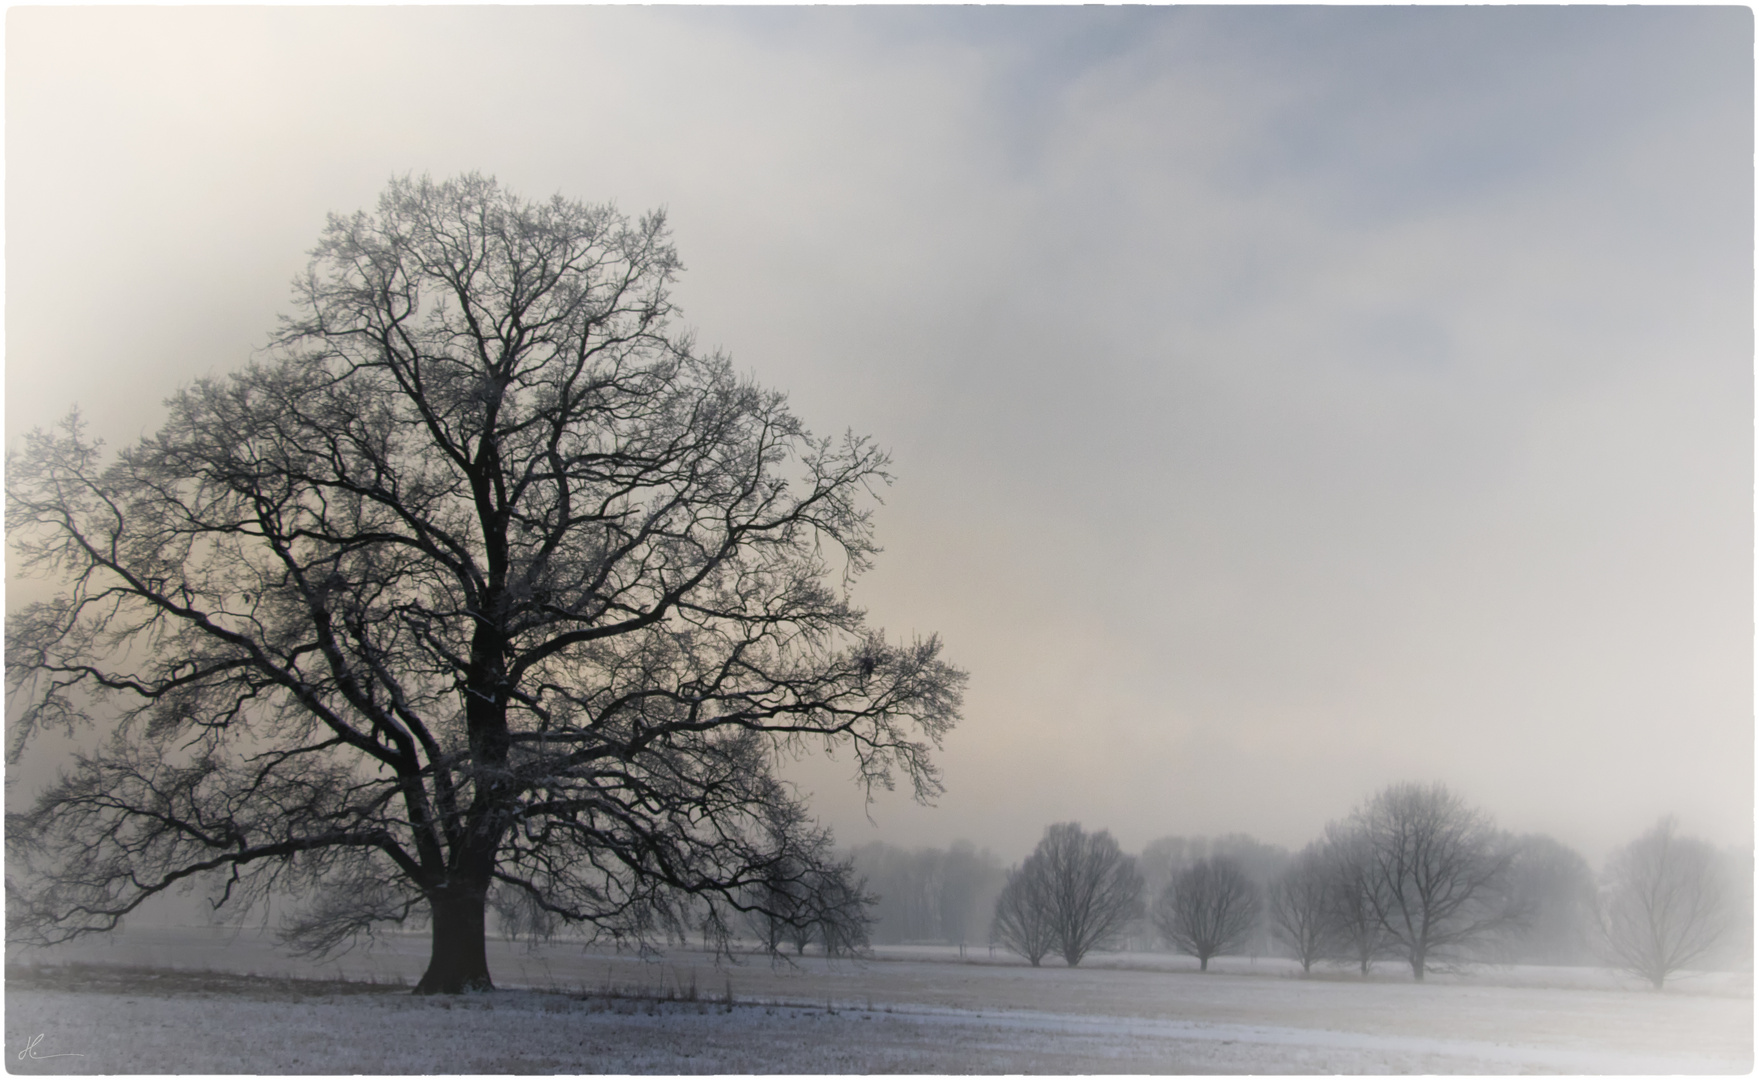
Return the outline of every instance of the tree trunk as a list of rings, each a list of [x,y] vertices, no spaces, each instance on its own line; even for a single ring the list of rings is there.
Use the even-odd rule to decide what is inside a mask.
[[[1199,957],[1200,963],[1200,972],[1207,972],[1207,966],[1209,957],[1206,955],[1202,955]]]
[[[1426,961],[1425,955],[1421,952],[1417,952],[1412,955],[1411,960],[1411,964],[1415,981],[1424,981]]]
[[[430,894],[432,933],[430,964],[414,991],[417,995],[458,993],[493,989],[487,966],[485,924],[486,890],[455,886]]]

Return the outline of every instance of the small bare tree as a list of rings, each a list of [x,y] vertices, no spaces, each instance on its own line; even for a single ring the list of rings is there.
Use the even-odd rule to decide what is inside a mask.
[[[1601,924],[1608,954],[1618,968],[1648,980],[1656,991],[1662,990],[1669,976],[1706,956],[1729,925],[1727,894],[1716,850],[1699,839],[1677,835],[1675,820],[1665,817],[1654,828],[1618,851],[1609,859],[1602,896]]]
[[[1500,958],[1514,962],[1572,966],[1595,962],[1596,875],[1582,855],[1554,838],[1536,833],[1519,837],[1510,874],[1511,890],[1527,915],[1525,924],[1500,943]]]
[[[1339,936],[1333,903],[1331,875],[1323,847],[1314,843],[1307,847],[1285,871],[1272,882],[1268,893],[1267,916],[1273,936],[1288,948],[1301,965],[1304,974],[1310,972],[1312,964],[1332,951]]]
[[[1159,898],[1153,921],[1167,942],[1175,948],[1198,957],[1201,971],[1206,971],[1210,957],[1236,949],[1245,942],[1258,926],[1262,906],[1258,888],[1234,860],[1222,855],[1196,861],[1176,876]]]
[[[1367,977],[1375,959],[1385,952],[1386,940],[1372,901],[1373,887],[1372,862],[1366,835],[1343,824],[1333,823],[1327,826],[1324,854],[1327,877],[1327,896],[1330,920],[1338,936],[1339,950],[1357,963],[1361,974]]]
[[[1030,858],[1019,868],[1010,872],[1007,883],[998,897],[991,933],[997,942],[1028,960],[1036,968],[1055,945],[1048,881],[1038,865]]]
[[[1522,912],[1508,893],[1508,874],[1515,848],[1483,816],[1442,785],[1401,784],[1384,789],[1356,811],[1350,825],[1361,836],[1367,858],[1366,898],[1383,934],[1408,959],[1414,978],[1421,982],[1432,957],[1520,922]]]
[[[1089,950],[1113,938],[1140,910],[1141,879],[1133,858],[1124,854],[1107,830],[1088,835],[1076,822],[1050,826],[1031,856],[1012,877],[998,901],[996,928],[997,939],[1036,965],[1046,952],[1056,949],[1070,967],[1077,966]]]
[[[1038,848],[1045,854],[1056,898],[1053,908],[1060,952],[1069,966],[1077,966],[1089,950],[1111,940],[1141,910],[1141,880],[1133,858],[1124,854],[1107,830],[1088,835],[1074,822],[1050,827]]]
[[[867,944],[875,898],[866,891],[864,882],[857,878],[852,861],[836,859],[829,849],[829,833],[820,833],[820,847],[811,858],[779,860],[762,881],[752,885],[748,921],[771,953],[778,954],[783,943],[792,944],[798,956],[816,939],[824,943],[827,955],[835,955],[839,950],[853,952]]]
[[[871,913],[875,900],[866,890],[865,881],[853,880],[845,872],[826,884],[823,891],[824,903],[820,915],[814,925],[828,958],[860,953],[870,945],[870,931],[873,921]]]

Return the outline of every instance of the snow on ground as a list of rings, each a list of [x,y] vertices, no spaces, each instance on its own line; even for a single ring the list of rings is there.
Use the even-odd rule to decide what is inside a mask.
[[[683,948],[655,960],[565,944],[537,950],[496,942],[490,962],[502,991],[453,999],[416,998],[384,980],[414,981],[426,956],[424,939],[393,938],[327,966],[359,982],[291,982],[287,976],[316,974],[254,935],[138,930],[46,955],[9,955],[8,962],[50,965],[9,971],[5,1018],[7,1064],[14,1072],[587,1073],[913,1072],[918,1073],[1460,1072],[1671,1073],[1746,1072],[1754,1066],[1751,979],[1705,975],[1658,996],[1586,970],[1494,968],[1445,974],[1418,986],[1391,966],[1371,981],[1339,973],[1303,980],[1280,962],[1240,960],[1206,976],[1154,954],[1104,954],[1076,969],[990,961],[986,950],[886,950],[861,963],[804,958],[783,965],[750,956],[731,966]],[[115,967],[146,962],[156,973]],[[667,994],[671,1002],[627,995]]]
[[[1659,1073],[1740,1071],[1742,1064],[1690,1055],[1649,1057],[1269,1026],[1008,1012],[887,1007],[840,1009],[809,1005],[696,1003],[572,997],[536,991],[504,991],[452,1000],[416,998],[399,991],[294,994],[283,989],[194,991],[165,996],[140,983],[113,991],[9,993],[5,1039],[15,1073],[239,1073],[838,1073],[1196,1073],[1471,1072]]]

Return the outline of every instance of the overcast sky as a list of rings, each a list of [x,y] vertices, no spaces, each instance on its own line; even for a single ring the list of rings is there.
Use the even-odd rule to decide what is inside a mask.
[[[1238,831],[1297,847],[1383,784],[1443,780],[1513,830],[1550,832],[1596,860],[1667,812],[1716,843],[1751,842],[1753,815],[1753,22],[1747,8],[719,9],[11,9],[6,23],[6,443],[77,405],[113,445],[156,428],[159,399],[190,378],[235,367],[265,342],[328,212],[369,208],[392,175],[483,170],[517,192],[667,209],[687,270],[678,292],[686,321],[828,433],[851,427],[892,448],[898,480],[877,520],[885,552],[856,595],[894,636],[939,632],[971,678],[965,718],[941,753],[948,793],[930,810],[884,795],[865,811],[843,763],[806,762],[795,771],[843,842],[943,843],[965,836],[1014,860],[1056,819],[1110,828],[1129,849],[1160,835]]]

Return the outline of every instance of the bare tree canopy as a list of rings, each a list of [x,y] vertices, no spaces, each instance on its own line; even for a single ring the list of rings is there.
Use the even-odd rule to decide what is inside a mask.
[[[1184,869],[1169,884],[1155,907],[1154,921],[1163,938],[1174,948],[1197,957],[1204,972],[1211,957],[1232,951],[1243,945],[1258,927],[1262,906],[1259,889],[1235,860],[1227,856],[1214,856],[1199,860]]]
[[[1595,962],[1594,934],[1597,892],[1595,875],[1584,857],[1553,837],[1532,833],[1516,840],[1514,858],[1510,866],[1509,889],[1524,916],[1523,924],[1503,940],[1504,958],[1521,962],[1575,966]]]
[[[1340,950],[1357,963],[1361,974],[1367,976],[1375,960],[1386,952],[1386,940],[1372,899],[1374,888],[1373,862],[1367,836],[1346,823],[1333,822],[1327,825],[1323,851],[1328,881],[1327,893],[1330,919],[1339,937]]]
[[[999,898],[994,926],[997,939],[1036,965],[1052,948],[1060,953],[1070,967],[1076,966],[1091,949],[1112,939],[1140,912],[1141,879],[1133,858],[1125,855],[1107,830],[1086,834],[1077,822],[1050,826],[1030,857],[1013,873]]]
[[[1311,844],[1270,884],[1266,912],[1272,934],[1300,964],[1304,973],[1310,972],[1313,963],[1334,951],[1340,937],[1334,894],[1333,874],[1322,845]]]
[[[726,915],[788,896],[781,920],[815,924],[855,910],[829,842],[774,771],[779,758],[812,739],[851,753],[861,782],[889,786],[899,774],[921,798],[940,789],[930,750],[957,720],[963,674],[943,661],[937,639],[895,645],[867,625],[846,590],[876,552],[868,504],[888,462],[867,440],[812,437],[776,392],[762,389],[669,328],[669,287],[680,266],[661,215],[631,221],[608,206],[524,201],[473,175],[392,182],[374,213],[331,218],[269,356],[229,378],[203,380],[170,398],[165,426],[107,464],[72,419],[9,461],[6,526],[25,567],[67,582],[67,592],[9,618],[6,659],[16,761],[40,729],[96,729],[106,737],[8,827],[12,935],[43,943],[113,926],[148,896],[189,878],[213,882],[219,900],[251,902],[273,891],[307,898],[291,940],[321,950],[385,920],[430,919],[434,951],[420,991],[488,986],[483,913],[491,886],[525,895],[532,910],[606,934],[641,937],[690,917],[724,933]]]
[[[1602,929],[1610,957],[1620,968],[1649,981],[1655,990],[1662,990],[1668,977],[1708,955],[1731,922],[1723,869],[1715,849],[1699,839],[1678,835],[1675,820],[1666,817],[1647,833],[1614,853],[1608,862],[1602,897]]]
[[[1057,944],[1049,880],[1029,858],[1026,864],[1009,872],[1007,881],[997,899],[992,925],[992,935],[997,942],[1025,959],[1036,968]]]
[[[1494,830],[1487,819],[1442,785],[1401,784],[1382,790],[1352,815],[1343,844],[1362,860],[1356,867],[1366,872],[1360,895],[1384,936],[1407,958],[1415,978],[1422,981],[1429,961],[1477,938],[1518,924],[1522,913],[1506,891],[1514,846]]]

